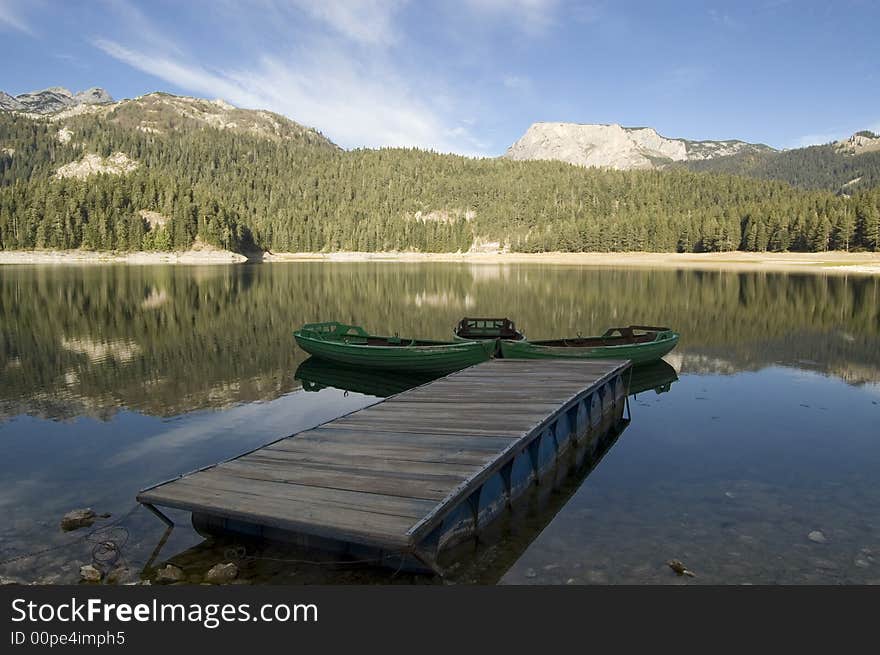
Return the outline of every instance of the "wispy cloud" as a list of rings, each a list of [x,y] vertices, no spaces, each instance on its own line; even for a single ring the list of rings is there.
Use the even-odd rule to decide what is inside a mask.
[[[491,17],[496,20],[501,19],[510,22],[526,35],[539,36],[544,34],[557,23],[557,15],[560,4],[559,0],[464,0],[465,5],[476,13]],[[590,12],[584,11],[577,14],[584,17],[591,16]]]
[[[464,123],[442,115],[390,69],[384,66],[360,61],[335,48],[331,41],[318,46],[313,42],[307,50],[281,54],[264,54],[254,66],[229,70],[212,70],[193,62],[169,58],[152,51],[137,50],[106,39],[98,39],[94,44],[112,57],[188,92],[222,98],[242,107],[270,109],[307,125],[318,127],[339,144],[347,147],[410,146],[477,155],[482,154],[487,146],[473,137]]]
[[[222,73],[212,72],[196,64],[181,63],[160,54],[158,50],[145,51],[132,49],[108,39],[96,39],[93,44],[112,57],[137,69],[152,75],[190,92],[223,98],[235,104],[248,107],[258,106],[259,98],[249,93],[237,84],[229,81]]]
[[[10,29],[28,34],[33,36],[34,33],[29,23],[26,19],[22,7],[23,3],[16,2],[15,0],[0,0],[0,30],[6,29]]]
[[[135,4],[126,0],[103,0],[104,4],[117,19],[120,30],[136,36],[141,42],[149,43],[152,48],[159,49],[167,53],[182,54],[181,50],[175,41],[167,36],[165,31],[156,26]]]
[[[394,24],[395,13],[405,4],[407,0],[323,0],[319,2],[312,0],[294,0],[294,5],[303,11],[326,24],[340,34],[358,42],[373,45],[387,45],[396,41],[398,36]]]
[[[121,21],[119,33],[125,37],[101,37],[91,41],[104,53],[187,93],[224,99],[241,107],[269,109],[316,128],[344,147],[408,146],[480,156],[489,146],[475,137],[464,119],[473,109],[446,86],[442,80],[404,74],[397,44],[401,29],[399,23],[404,0],[333,0],[317,3],[301,0],[254,0],[248,7],[232,1],[221,3],[223,25],[236,24],[240,39],[260,43],[259,47],[235,54],[234,64],[208,63],[187,51],[166,31],[158,28],[143,13],[124,0],[112,0]]]
[[[741,21],[735,18],[727,11],[721,11],[714,9],[709,9],[708,14],[712,22],[717,25],[725,28],[737,30],[744,28],[746,26]]]

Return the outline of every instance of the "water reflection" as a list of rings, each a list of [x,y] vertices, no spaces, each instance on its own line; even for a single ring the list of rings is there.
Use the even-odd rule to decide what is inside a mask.
[[[306,392],[316,392],[329,387],[344,391],[351,392],[382,398],[397,394],[436,379],[439,375],[397,372],[384,370],[349,367],[315,357],[310,357],[300,364],[294,377],[299,381]]]
[[[629,395],[634,396],[652,390],[657,394],[669,392],[672,386],[678,379],[678,374],[673,366],[663,360],[638,366],[632,368],[629,384]]]
[[[880,582],[880,445],[876,431],[880,407],[880,280],[871,277],[440,264],[314,264],[230,267],[0,267],[0,475],[5,483],[0,491],[0,561],[51,546],[57,550],[1,564],[0,577],[25,581],[76,582],[79,566],[90,559],[90,544],[58,530],[60,515],[78,506],[125,517],[141,488],[234,455],[362,407],[419,381],[344,375],[308,360],[293,344],[292,329],[305,322],[332,318],[361,324],[377,333],[403,332],[447,340],[456,321],[466,314],[509,315],[533,338],[604,331],[609,325],[647,322],[671,325],[683,334],[681,342],[661,366],[632,374],[634,424],[527,546],[503,576],[502,582],[669,582],[665,559],[680,558],[698,573],[697,582]],[[165,526],[139,509],[125,520],[128,561],[143,565]],[[204,542],[177,514],[177,526],[164,552],[181,553]],[[322,566],[311,572],[279,562],[271,579],[321,581]],[[495,579],[484,564],[460,578]],[[826,544],[811,543],[805,535],[818,528],[829,538]],[[358,573],[337,571],[331,580],[355,580]],[[223,559],[221,545],[209,558]]]
[[[327,388],[384,398],[427,383],[439,377],[425,374],[410,374],[398,372],[350,367],[311,356],[298,367],[295,377],[302,385],[303,390],[310,392],[317,392]],[[633,367],[629,380],[629,394],[634,395],[651,390],[658,394],[668,392],[672,384],[678,380],[678,375],[674,367],[662,359],[651,363]]]
[[[880,279],[867,277],[685,271],[603,270],[561,267],[434,264],[313,264],[225,267],[4,267],[0,279],[0,418],[23,414],[65,420],[84,415],[108,421],[121,407],[160,417],[277,398],[299,387],[291,374],[306,357],[294,346],[291,331],[304,322],[332,319],[358,323],[377,333],[405,333],[448,340],[455,321],[467,313],[511,315],[535,340],[573,333],[598,333],[613,324],[632,322],[669,324],[683,334],[670,362],[682,373],[732,373],[783,364],[836,376],[854,385],[880,381]]]

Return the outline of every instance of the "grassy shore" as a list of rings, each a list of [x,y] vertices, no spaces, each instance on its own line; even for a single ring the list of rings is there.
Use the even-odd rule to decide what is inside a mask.
[[[819,253],[757,253],[735,252],[693,254],[673,253],[478,253],[426,253],[404,252],[377,253],[357,252],[311,253],[259,253],[249,257],[223,250],[202,248],[183,252],[144,252],[124,253],[81,251],[0,251],[0,264],[96,264],[115,263],[138,264],[228,264],[255,261],[268,263],[317,261],[336,262],[384,261],[393,262],[457,262],[473,264],[504,264],[523,263],[602,267],[623,267],[767,271],[793,271],[880,275],[880,253],[823,252]]]

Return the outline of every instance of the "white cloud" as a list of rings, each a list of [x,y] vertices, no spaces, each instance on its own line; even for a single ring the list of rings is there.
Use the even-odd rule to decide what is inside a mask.
[[[28,22],[24,17],[21,4],[12,0],[0,0],[0,29],[7,28],[33,35],[33,32]]]
[[[389,67],[380,63],[360,60],[329,42],[314,42],[302,50],[285,54],[264,54],[254,66],[232,70],[210,70],[196,63],[169,58],[154,51],[137,50],[106,39],[99,39],[94,44],[110,56],[189,92],[222,98],[240,106],[273,110],[304,124],[318,128],[336,142],[346,147],[408,146],[474,155],[482,154],[487,146],[473,137],[464,124],[440,113],[437,108],[455,104],[447,98],[428,99],[411,88]]]
[[[529,35],[538,36],[543,34],[556,23],[556,16],[559,5],[559,0],[464,0],[465,4],[469,6],[474,12],[495,17],[500,16],[512,22],[523,32]]]
[[[135,51],[110,40],[98,39],[93,43],[99,48],[112,57],[140,70],[195,93],[205,94],[215,97],[221,97],[237,105],[252,107],[258,106],[259,99],[236,84],[230,82],[220,74],[214,73],[198,65],[182,64],[154,52],[145,52]]]
[[[153,48],[172,53],[180,54],[181,50],[173,40],[167,37],[165,31],[155,26],[151,20],[136,6],[127,0],[104,0],[104,5],[108,7],[121,22],[121,26],[130,34],[135,35],[144,42],[150,43]]]
[[[394,15],[405,2],[401,0],[324,0],[318,2],[312,0],[293,0],[296,6],[313,17],[325,23],[341,34],[354,41],[370,45],[389,45],[398,39],[393,24]]]

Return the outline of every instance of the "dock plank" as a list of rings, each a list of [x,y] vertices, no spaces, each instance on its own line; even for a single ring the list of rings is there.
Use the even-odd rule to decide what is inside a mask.
[[[294,500],[311,504],[345,509],[413,518],[419,518],[436,504],[426,500],[406,497],[329,488],[323,489],[294,483],[249,479],[242,478],[228,470],[215,467],[197,474],[189,481],[206,489],[233,494],[247,494],[259,497]]]
[[[478,464],[493,454],[498,449],[480,449],[439,447],[428,443],[413,443],[406,445],[389,443],[381,445],[374,443],[365,444],[357,443],[347,443],[345,452],[347,456],[368,457],[421,462],[441,462],[465,464]],[[305,456],[321,455],[326,453],[328,446],[336,447],[341,441],[284,440],[271,446],[271,450],[281,450],[292,453],[299,453]]]
[[[466,477],[473,467],[469,465],[435,461],[413,461],[377,456],[354,456],[341,452],[324,452],[302,453],[292,452],[268,446],[255,453],[246,457],[257,458],[295,463],[302,465],[312,464],[329,465],[336,463],[349,468],[356,468],[366,471],[399,470],[410,474],[431,475],[456,476]]]
[[[140,492],[139,502],[177,508],[238,521],[412,553],[421,538],[542,431],[559,412],[625,370],[629,362],[560,360],[491,360],[402,393],[309,430],[276,441],[232,459]]]
[[[449,476],[438,476],[431,478],[413,475],[388,475],[381,472],[372,472],[336,466],[328,467],[288,464],[268,464],[257,461],[239,460],[218,465],[218,470],[230,470],[240,477],[279,482],[291,482],[302,485],[390,495],[403,497],[436,500],[444,498],[450,486],[460,482],[461,478]]]

